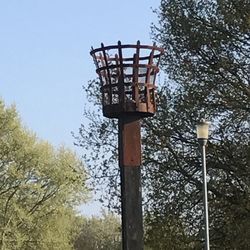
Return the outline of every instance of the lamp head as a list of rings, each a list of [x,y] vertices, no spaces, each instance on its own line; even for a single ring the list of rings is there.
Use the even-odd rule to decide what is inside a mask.
[[[196,129],[197,133],[197,137],[198,141],[205,145],[207,141],[209,133],[209,127],[210,123],[204,119],[203,119],[197,124]]]

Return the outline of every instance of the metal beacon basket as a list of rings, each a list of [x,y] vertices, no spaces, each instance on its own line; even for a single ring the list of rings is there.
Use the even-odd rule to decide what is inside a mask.
[[[96,71],[99,76],[101,84],[102,103],[104,116],[110,118],[118,118],[122,115],[136,115],[140,117],[144,117],[153,116],[156,111],[156,100],[155,96],[156,88],[155,84],[156,76],[159,71],[158,67],[161,55],[163,54],[163,49],[155,46],[155,43],[151,46],[145,45],[141,45],[139,40],[135,45],[127,44],[123,46],[119,40],[118,45],[105,46],[102,43],[100,48],[92,49],[90,53],[94,60],[96,67]]]

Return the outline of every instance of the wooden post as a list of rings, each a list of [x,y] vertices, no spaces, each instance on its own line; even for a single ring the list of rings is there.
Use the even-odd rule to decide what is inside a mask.
[[[121,188],[122,210],[122,226],[123,250],[143,250],[143,228],[142,205],[141,182],[141,173],[140,169],[141,161],[141,146],[140,123],[140,117],[132,116],[128,116],[124,115],[119,118],[119,164],[121,175]]]

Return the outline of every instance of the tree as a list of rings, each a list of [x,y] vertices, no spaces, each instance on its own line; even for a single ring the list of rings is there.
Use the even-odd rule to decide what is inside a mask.
[[[88,82],[87,86],[82,86],[85,94],[85,98],[92,106],[87,105],[84,109],[84,117],[87,122],[83,123],[79,129],[79,135],[74,134],[75,141],[75,145],[83,148],[85,153],[83,156],[89,175],[91,176],[92,184],[95,189],[99,189],[101,196],[100,201],[105,203],[107,207],[116,211],[120,211],[119,199],[120,195],[120,185],[118,163],[118,148],[117,144],[118,140],[118,124],[116,119],[108,119],[102,116],[101,97],[99,93],[100,88],[100,84],[96,79]]]
[[[121,240],[120,223],[119,219],[115,216],[109,213],[103,213],[102,217],[82,218],[81,230],[75,242],[75,249],[78,250],[84,249],[85,250],[95,250],[99,249],[108,250],[117,250],[121,249]]]
[[[159,17],[159,25],[153,27],[153,34],[156,41],[165,48],[165,54],[162,65],[169,78],[158,90],[158,111],[156,117],[143,120],[143,177],[146,223],[146,242],[154,249],[167,249],[175,242],[175,249],[202,249],[203,239],[202,190],[201,166],[199,150],[194,129],[198,120],[205,117],[212,122],[212,129],[207,151],[210,229],[211,244],[213,248],[224,249],[248,249],[250,245],[250,227],[249,223],[250,209],[249,189],[250,183],[250,130],[249,126],[250,116],[250,88],[249,84],[250,54],[250,5],[249,1],[212,0],[202,1],[185,0],[181,1],[162,0],[158,13]],[[91,121],[89,127],[82,126],[78,139],[81,146],[88,148],[98,155],[93,155],[94,176],[107,182],[110,188],[109,197],[119,196],[117,177],[119,173],[115,163],[117,159],[116,136],[116,123],[100,117],[102,115],[87,112]],[[87,93],[91,100],[98,103],[98,97],[92,83],[92,88]]]
[[[163,218],[174,215],[181,219],[188,231],[190,237],[199,240],[202,234],[201,227],[202,223],[200,214],[201,208],[201,191],[200,164],[197,160],[197,152],[194,137],[193,128],[197,120],[204,116],[212,121],[213,129],[208,148],[209,202],[210,210],[211,242],[212,246],[223,249],[249,249],[249,224],[247,219],[249,215],[249,176],[250,172],[249,151],[249,118],[250,89],[249,85],[250,17],[249,13],[250,7],[249,1],[172,1],[161,1],[159,15],[160,25],[153,28],[155,39],[166,49],[163,65],[173,84],[162,90],[159,113],[156,121],[147,120],[146,129],[150,131],[151,139],[145,143],[149,157],[146,162],[151,162],[150,181],[155,183],[149,196],[152,203],[152,210],[161,211]],[[149,154],[152,149],[158,153],[158,159]]]
[[[86,175],[81,161],[69,150],[63,147],[57,150],[52,147],[49,143],[39,140],[34,134],[30,132],[22,126],[20,120],[14,107],[6,108],[2,100],[0,103],[0,226],[0,250],[15,249],[72,249],[71,231],[73,230],[73,225],[68,220],[72,220],[73,206],[87,199],[87,189],[85,183]]]

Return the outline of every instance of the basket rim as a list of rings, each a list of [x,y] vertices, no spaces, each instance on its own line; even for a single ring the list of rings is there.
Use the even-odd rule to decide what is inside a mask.
[[[153,45],[148,45],[140,44],[139,40],[137,43],[138,44],[121,44],[121,43],[119,40],[117,45],[112,45],[104,46],[103,42],[102,44],[101,42],[101,47],[94,49],[92,46],[90,53],[92,55],[96,53],[96,52],[105,51],[113,49],[124,49],[128,48],[135,49],[147,49],[156,51],[160,52],[159,55],[159,56],[163,54],[164,53],[164,49],[160,47],[156,46],[155,42]]]

